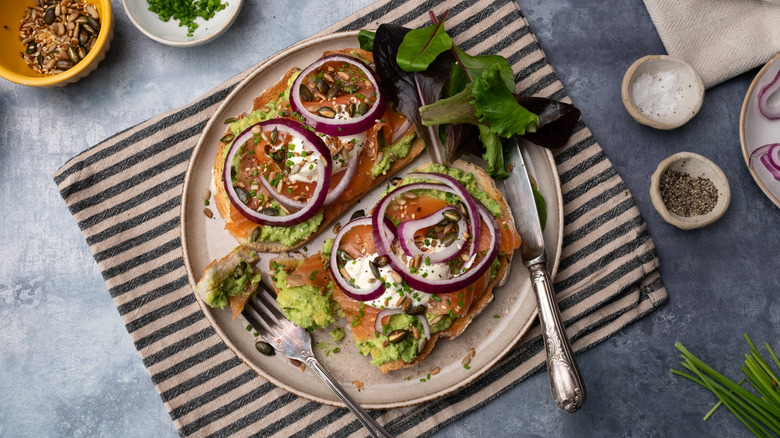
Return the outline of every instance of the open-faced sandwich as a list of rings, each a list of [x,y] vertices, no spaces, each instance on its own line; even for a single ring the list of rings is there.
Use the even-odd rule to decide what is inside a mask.
[[[217,149],[213,169],[216,208],[226,223],[225,228],[242,245],[262,252],[282,252],[302,246],[369,191],[378,186],[415,158],[424,148],[422,141],[416,141],[414,127],[387,102],[372,67],[372,53],[361,49],[346,49],[335,52],[326,52],[322,58],[302,70],[291,68],[281,80],[254,99],[253,110],[232,120]]]
[[[340,226],[335,236],[320,253],[307,257],[286,255],[272,260],[271,265],[278,301],[288,318],[306,328],[325,327],[336,320],[336,313],[344,316],[361,354],[371,356],[371,362],[385,372],[404,368],[424,360],[439,337],[455,338],[493,298],[492,289],[506,277],[513,253],[520,243],[508,205],[491,178],[479,167],[460,161],[451,168],[430,164],[396,182],[367,216],[357,217]]]
[[[361,31],[374,50],[349,49],[329,53],[302,71],[291,69],[281,81],[255,98],[253,111],[233,120],[214,159],[215,202],[227,230],[242,246],[208,267],[195,290],[203,302],[215,308],[230,305],[235,318],[258,289],[261,269],[269,269],[279,305],[290,320],[307,329],[344,325],[351,331],[358,350],[384,373],[421,363],[441,337],[455,339],[492,300],[494,288],[506,280],[512,255],[521,244],[507,203],[493,180],[507,177],[501,137],[520,136],[547,148],[563,147],[580,116],[577,108],[551,99],[514,95],[514,74],[507,60],[497,55],[470,56],[455,46],[443,30],[444,17],[428,28],[411,30],[393,25],[380,25],[376,32]],[[326,228],[372,190],[386,190],[371,211],[356,211],[349,220],[343,218],[332,227],[333,235],[317,253],[294,251]],[[395,175],[426,147],[433,162],[401,177]],[[255,251],[281,253],[260,269]],[[486,169],[455,158],[463,154],[482,156]],[[544,216],[543,200],[537,199],[540,217]]]

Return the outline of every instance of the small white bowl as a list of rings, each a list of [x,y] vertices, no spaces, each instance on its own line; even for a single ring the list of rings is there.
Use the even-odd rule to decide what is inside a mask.
[[[648,55],[634,62],[625,73],[621,88],[622,100],[629,113],[637,122],[657,129],[668,130],[674,129],[686,123],[698,113],[703,102],[704,86],[699,76],[690,64],[680,59],[665,55]],[[681,97],[674,110],[662,115],[649,116],[643,113],[635,103],[634,85],[643,74],[658,75],[665,72],[672,72],[676,73],[679,86],[677,91]]]
[[[653,206],[667,222],[683,230],[699,228],[712,223],[723,216],[730,203],[730,188],[726,176],[718,166],[710,160],[698,154],[689,152],[679,152],[663,160],[658,166],[651,178],[650,194]],[[670,169],[680,172],[684,172],[693,177],[704,177],[713,182],[718,193],[716,204],[712,210],[705,214],[687,217],[678,215],[667,209],[660,192],[660,180],[664,173]]]
[[[187,36],[188,31],[186,26],[179,26],[179,22],[173,18],[164,23],[157,14],[148,10],[148,4],[146,0],[122,0],[122,4],[129,19],[140,31],[148,37],[163,44],[180,47],[196,46],[212,41],[227,30],[238,16],[244,0],[222,0],[228,4],[226,8],[218,12],[208,21],[198,17],[195,21],[198,25],[191,36]]]

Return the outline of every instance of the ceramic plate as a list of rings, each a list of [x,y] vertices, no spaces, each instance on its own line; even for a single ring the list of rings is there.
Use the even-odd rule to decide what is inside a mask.
[[[172,18],[165,22],[161,20],[157,14],[148,10],[147,0],[122,0],[123,7],[129,19],[142,33],[154,40],[167,45],[184,47],[201,45],[216,38],[227,30],[238,15],[244,0],[221,0],[228,5],[207,21],[200,17],[194,21],[199,25],[194,31],[192,36],[187,36],[187,27],[179,25],[178,21]]]
[[[314,344],[321,343],[315,353],[330,372],[362,406],[372,409],[389,408],[411,405],[434,399],[464,386],[484,373],[507,353],[527,330],[536,315],[536,302],[526,270],[517,256],[506,285],[495,290],[494,300],[457,340],[440,340],[424,362],[413,367],[386,374],[369,364],[369,358],[359,355],[349,332],[338,346],[341,352],[334,354],[330,351],[337,346],[332,340],[328,331],[313,331]],[[236,246],[236,241],[223,229],[224,221],[215,214],[211,220],[204,217],[203,189],[211,188],[213,194],[212,168],[217,145],[225,130],[224,120],[251,109],[253,98],[280,78],[292,66],[303,68],[320,57],[323,51],[358,46],[356,31],[304,41],[269,58],[238,85],[218,108],[206,126],[194,150],[185,179],[182,201],[181,237],[184,259],[190,282],[194,286],[208,263],[225,255]],[[204,313],[217,332],[238,357],[259,374],[276,385],[302,397],[325,404],[344,406],[334,394],[309,370],[302,371],[279,354],[267,358],[254,348],[255,338],[246,330],[247,322],[241,317],[232,321],[228,310],[213,310],[201,303]],[[562,241],[562,201],[559,182],[552,155],[545,149],[529,147],[530,167],[547,202],[548,216],[545,237],[552,273],[557,270]],[[382,190],[377,190],[346,211],[340,222],[345,223],[355,210],[372,208]],[[322,243],[332,233],[326,232],[306,245],[309,251],[318,251]],[[461,361],[472,346],[476,352],[468,371],[461,365]],[[442,371],[425,382],[419,382],[436,366]],[[262,254],[259,266],[266,269],[272,254]],[[407,169],[416,167],[428,158],[424,155]],[[339,325],[348,325],[342,320]]]
[[[780,54],[778,54],[761,69],[752,82],[748,90],[742,106],[740,122],[740,138],[743,156],[751,174],[763,192],[780,208],[780,181],[776,180],[759,161],[754,162],[751,167],[750,154],[763,145],[774,143],[780,143],[780,120],[769,120],[760,113],[758,106],[758,95],[761,89],[767,86],[775,77],[780,69]],[[775,98],[780,97],[775,93]]]

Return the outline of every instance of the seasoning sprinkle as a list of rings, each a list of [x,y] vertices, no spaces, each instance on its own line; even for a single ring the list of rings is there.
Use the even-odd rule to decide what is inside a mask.
[[[661,177],[659,181],[660,192],[663,202],[669,211],[680,216],[689,217],[707,214],[714,209],[718,198],[718,191],[713,182],[705,177],[693,177],[687,173],[669,169]]]

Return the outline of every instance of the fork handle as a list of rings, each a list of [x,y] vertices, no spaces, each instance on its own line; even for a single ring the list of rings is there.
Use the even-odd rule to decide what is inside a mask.
[[[374,438],[392,438],[392,435],[387,432],[364,410],[357,404],[325,369],[313,355],[305,358],[306,363],[346,405],[370,433]]]

